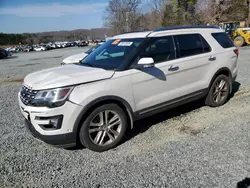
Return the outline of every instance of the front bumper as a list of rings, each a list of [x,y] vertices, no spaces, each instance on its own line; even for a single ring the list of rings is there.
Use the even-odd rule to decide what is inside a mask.
[[[34,127],[29,120],[25,119],[25,123],[26,127],[33,136],[38,139],[48,144],[63,148],[72,147],[76,145],[76,134],[72,133],[57,135],[43,135],[38,132]]]
[[[56,108],[38,107],[26,106],[21,100],[19,94],[18,96],[19,102],[19,106],[22,114],[25,119],[26,126],[33,136],[43,141],[48,144],[66,148],[66,147],[70,147],[76,145],[77,139],[77,130],[74,129],[74,125],[82,109],[82,106],[72,103],[68,100],[63,106]],[[52,119],[50,118],[62,116],[62,121],[57,121],[59,122],[55,129],[46,127]]]

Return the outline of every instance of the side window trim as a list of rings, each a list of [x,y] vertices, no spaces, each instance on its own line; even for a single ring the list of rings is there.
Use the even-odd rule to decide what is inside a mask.
[[[200,40],[202,44],[203,49],[203,53],[205,53],[205,50],[203,42],[202,37],[203,36],[199,35]]]
[[[201,42],[203,47],[203,51],[204,53],[208,53],[212,51],[212,49],[210,45],[204,37],[200,34],[199,34]],[[204,41],[208,44],[209,48],[209,51],[207,52],[205,51],[204,42]]]
[[[180,55],[180,50],[178,38],[175,36],[179,36],[177,35],[173,35],[175,45],[176,49],[175,52],[176,50],[176,59],[180,59],[181,58]]]

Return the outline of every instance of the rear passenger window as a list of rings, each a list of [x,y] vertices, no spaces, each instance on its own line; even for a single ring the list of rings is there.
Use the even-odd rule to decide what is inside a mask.
[[[212,35],[220,45],[224,48],[229,48],[234,47],[234,45],[230,38],[229,38],[225,32],[220,32],[222,33],[212,33]]]
[[[201,54],[206,52],[210,52],[211,50],[210,46],[200,34],[187,34],[183,35],[176,35],[175,38],[177,45],[178,49],[178,57],[187,57],[189,56]]]
[[[158,63],[167,61],[175,59],[175,50],[174,46],[173,37],[171,36],[168,36],[164,37],[158,37],[152,38],[152,40],[141,50],[140,54],[140,58],[145,57],[151,57],[153,58],[155,63]]]

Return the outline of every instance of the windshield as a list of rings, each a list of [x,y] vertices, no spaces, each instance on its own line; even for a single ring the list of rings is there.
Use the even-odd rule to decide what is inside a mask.
[[[97,45],[92,47],[85,53],[89,54],[93,52],[95,50],[100,46],[102,45]]]
[[[101,68],[105,69],[112,70],[116,69],[122,65],[126,59],[137,47],[144,39],[145,38],[134,38],[130,39],[118,39],[110,40],[106,42],[95,50],[84,59],[81,61],[81,65],[82,65]]]

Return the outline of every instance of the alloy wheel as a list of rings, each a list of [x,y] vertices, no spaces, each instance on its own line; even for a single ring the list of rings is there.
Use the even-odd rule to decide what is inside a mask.
[[[105,110],[97,114],[91,121],[89,127],[89,136],[92,142],[97,145],[99,146],[103,146],[108,145],[112,143],[117,139],[121,132],[122,128],[122,124],[121,117],[114,111],[109,110]]]
[[[214,87],[213,98],[214,102],[216,103],[220,103],[225,100],[226,97],[227,99],[228,91],[229,87],[227,83],[224,79],[221,79],[217,81]]]

